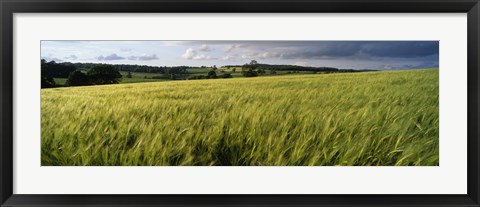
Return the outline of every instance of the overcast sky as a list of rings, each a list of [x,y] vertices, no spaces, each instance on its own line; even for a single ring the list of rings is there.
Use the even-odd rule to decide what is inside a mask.
[[[305,66],[323,66],[340,68],[365,69],[411,69],[416,68],[439,67],[439,41],[41,41],[41,58],[49,61],[53,60],[57,62],[71,62],[121,64],[133,64],[157,66],[171,66],[186,65],[191,66],[234,65],[247,63],[251,60],[256,60],[260,63],[273,64],[289,64]]]

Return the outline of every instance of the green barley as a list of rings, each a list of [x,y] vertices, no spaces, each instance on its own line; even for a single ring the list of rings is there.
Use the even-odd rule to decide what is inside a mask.
[[[98,165],[119,166],[210,165],[269,166],[334,166],[338,165],[357,166],[407,166],[411,165],[432,166],[439,165],[439,98],[438,69],[338,74],[330,74],[180,81],[42,89],[42,122],[42,165],[66,166]]]

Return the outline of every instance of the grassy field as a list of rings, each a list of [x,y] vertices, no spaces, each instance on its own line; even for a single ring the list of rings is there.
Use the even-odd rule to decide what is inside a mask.
[[[121,74],[123,78],[121,79],[120,83],[132,83],[151,82],[158,82],[169,81],[169,79],[163,79],[153,78],[151,77],[158,76],[162,76],[162,74],[148,73],[131,72],[132,76],[132,78],[126,78],[127,74],[128,73],[124,71],[120,71]]]
[[[307,75],[185,81],[42,89],[42,133],[42,165],[148,165],[236,165],[259,166],[302,166],[306,165],[323,166],[341,165],[352,166],[376,166],[411,165],[434,166],[439,165],[439,98],[438,69],[423,70]]]
[[[120,71],[122,78],[119,83],[133,83],[154,82],[158,82],[171,81],[169,75],[160,74],[156,73],[149,73],[131,72],[133,78],[127,78],[127,73],[129,72],[124,71]],[[226,73],[230,74],[235,78],[243,78],[243,75],[241,73],[241,67],[237,67],[234,72],[232,69],[234,68],[221,68],[217,71],[217,75],[222,75]],[[200,75],[206,76],[212,68],[206,67],[208,68],[191,68],[187,69],[188,73],[185,77],[199,76]],[[54,78],[55,83],[61,86],[65,86],[67,78]],[[276,71],[275,76],[280,75],[296,75],[294,74],[288,74],[295,71]],[[308,74],[312,72],[299,72],[298,75]],[[262,76],[272,76],[269,74],[269,70],[266,71],[268,72]],[[158,78],[164,76],[166,78]],[[151,78],[156,76],[157,78]]]
[[[121,74],[123,78],[120,81],[120,83],[132,83],[151,82],[158,82],[169,81],[169,79],[155,79],[151,77],[157,76],[161,76],[162,74],[151,73],[147,73],[131,72],[132,76],[132,78],[126,78],[127,74],[128,73],[124,71],[120,71],[120,75]],[[64,86],[68,78],[54,78],[55,83],[60,84],[58,85]]]

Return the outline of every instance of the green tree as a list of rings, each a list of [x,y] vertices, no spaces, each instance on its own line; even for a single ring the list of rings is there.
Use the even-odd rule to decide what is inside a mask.
[[[249,62],[251,63],[246,64],[242,66],[242,75],[245,77],[254,77],[258,76],[258,72],[256,71],[258,67],[258,62],[255,60],[253,60]]]
[[[264,75],[266,73],[265,70],[264,70],[260,68],[258,70],[257,68],[257,73],[261,75]]]
[[[45,73],[41,73],[41,88],[51,88],[56,86],[56,84],[53,78],[49,76],[44,74]]]
[[[209,71],[207,75],[208,77],[209,78],[213,78],[211,79],[217,78],[217,73],[216,75],[215,69],[214,71],[213,69]]]
[[[128,72],[126,76],[126,78],[132,78],[132,76],[131,72]]]
[[[70,73],[66,82],[66,85],[73,86],[79,86],[92,85],[91,78],[84,73],[78,70],[77,70]]]
[[[93,84],[99,85],[104,84],[117,84],[121,80],[122,76],[112,65],[100,64],[101,65],[96,65],[91,68],[87,71],[87,75],[91,78]]]
[[[57,63],[54,61],[47,62],[44,58],[41,61],[41,74],[52,78],[67,78],[69,74],[75,70],[76,70],[76,68],[73,64],[69,63]]]

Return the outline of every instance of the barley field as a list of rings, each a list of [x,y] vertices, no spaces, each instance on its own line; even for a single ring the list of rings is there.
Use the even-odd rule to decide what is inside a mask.
[[[43,166],[208,166],[338,166],[439,166],[439,69],[418,70],[306,75],[160,82],[78,87],[41,89],[41,126],[41,162]]]

